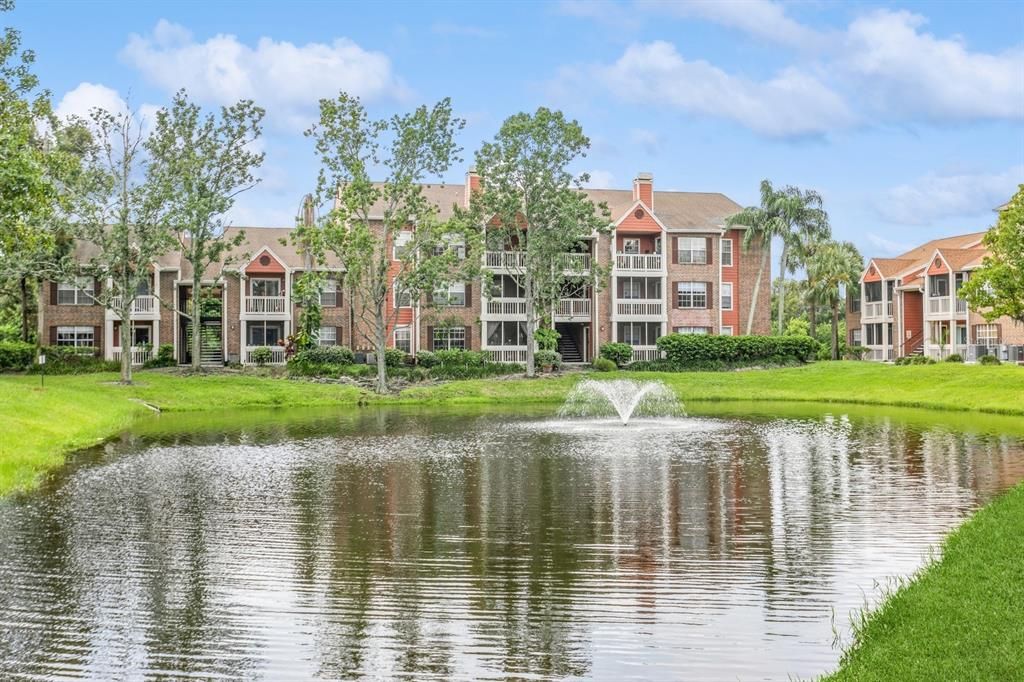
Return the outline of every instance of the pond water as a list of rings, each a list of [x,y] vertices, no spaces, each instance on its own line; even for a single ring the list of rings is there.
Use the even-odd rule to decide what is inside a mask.
[[[1024,477],[1020,421],[831,407],[689,406],[686,420],[630,424],[560,421],[549,414],[425,409],[281,412],[153,418],[117,441],[84,453],[36,492],[0,502],[0,675],[4,679],[240,678],[277,680],[323,678],[778,680],[824,674],[839,661],[834,636],[848,637],[850,613],[878,597],[879,587],[922,566],[933,546],[967,514]]]

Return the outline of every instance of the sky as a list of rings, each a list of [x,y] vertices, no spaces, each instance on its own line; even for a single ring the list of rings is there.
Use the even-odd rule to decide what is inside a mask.
[[[672,2],[554,0],[550,2],[339,3],[313,2],[21,2],[3,21],[22,31],[24,45],[37,53],[36,71],[61,115],[86,114],[90,107],[131,107],[148,117],[183,86],[200,105],[213,108],[250,97],[267,110],[262,147],[266,154],[259,187],[241,196],[230,217],[239,226],[292,226],[303,195],[313,188],[319,167],[311,142],[302,132],[317,119],[317,100],[345,91],[360,96],[374,116],[384,117],[450,96],[455,112],[468,122],[459,139],[465,160],[440,180],[460,184],[479,144],[493,137],[505,117],[547,105],[579,121],[592,146],[575,171],[590,173],[592,186],[628,189],[637,172],[653,172],[655,189],[722,192],[742,205],[757,204],[760,180],[816,190],[823,196],[835,237],[853,241],[865,256],[890,256],[937,236],[983,230],[994,222],[993,208],[1005,202],[1024,180],[1024,2],[843,2],[749,0]]]

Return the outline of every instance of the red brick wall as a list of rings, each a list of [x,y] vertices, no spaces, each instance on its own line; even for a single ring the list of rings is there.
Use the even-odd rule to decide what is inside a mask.
[[[98,305],[58,305],[51,303],[52,297],[52,282],[43,281],[40,288],[39,313],[38,317],[39,331],[39,338],[42,345],[49,345],[51,341],[51,328],[59,326],[94,326],[94,344],[101,353],[104,347],[105,319],[105,312],[103,307]]]
[[[732,310],[722,310],[721,317],[721,326],[732,326],[734,336],[741,334],[740,321],[741,304],[739,300],[740,288],[740,268],[749,267],[744,258],[741,249],[743,230],[728,230],[721,239],[731,240],[732,246],[732,265],[729,266],[720,261],[721,267],[721,278],[723,283],[731,283],[733,287],[733,301]],[[721,260],[721,245],[719,242],[716,255]]]

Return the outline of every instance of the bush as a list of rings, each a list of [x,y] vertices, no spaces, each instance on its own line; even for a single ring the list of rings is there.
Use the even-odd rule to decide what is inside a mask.
[[[796,362],[807,362],[815,358],[820,348],[818,340],[804,336],[728,336],[671,334],[657,339],[657,346],[671,364],[681,368],[693,366],[705,366],[709,363],[722,363],[727,366],[758,364],[788,364]]]
[[[345,346],[317,346],[297,352],[290,360],[289,364],[295,363],[317,365],[349,365],[354,363],[354,352]]]
[[[35,345],[19,341],[4,341],[0,343],[0,370],[24,370],[29,368],[33,364],[35,356]]]
[[[558,346],[558,341],[561,335],[555,329],[543,327],[537,329],[534,333],[534,337],[540,351],[555,351]]]
[[[385,351],[385,363],[388,368],[397,368],[405,365],[409,355],[400,349],[394,348],[387,348]]]
[[[115,361],[107,361],[98,355],[98,349],[91,347],[50,346],[40,349],[47,357],[45,369],[40,371],[40,365],[31,365],[28,370],[35,373],[43,371],[47,374],[80,374],[120,370],[120,363]]]
[[[174,349],[173,344],[167,343],[159,346],[155,357],[144,363],[143,368],[146,369],[174,366],[176,363],[174,357]]]
[[[978,362],[983,365],[999,365],[1002,363],[997,356],[991,355],[984,355],[979,358]]]
[[[262,367],[271,362],[273,358],[273,353],[271,348],[264,346],[254,349],[250,354],[251,360],[258,366]]]
[[[436,366],[439,362],[434,352],[430,351],[419,351],[415,357],[416,363],[421,367],[428,369]]]
[[[551,350],[537,350],[534,355],[534,363],[536,368],[545,368],[550,367],[556,369],[561,365],[561,355],[555,351]]]
[[[599,351],[600,357],[604,358],[614,363],[618,367],[622,367],[628,364],[632,358],[632,348],[629,344],[609,342],[601,345]]]
[[[463,379],[475,379],[522,373],[524,369],[523,365],[510,363],[487,363],[483,365],[460,365],[456,364],[438,365],[430,370],[430,376],[437,379],[446,379],[450,380]]]
[[[944,361],[950,363],[964,363],[963,357],[959,354],[954,353],[946,357]]]
[[[604,357],[598,357],[593,363],[594,369],[601,372],[610,372],[616,370],[617,367],[615,362]]]
[[[899,358],[894,361],[894,365],[925,365],[936,364],[936,361],[926,356],[920,355],[913,355],[909,356],[906,356]]]
[[[490,364],[490,359],[488,353],[481,351],[469,351],[458,349],[445,350],[435,351],[434,355],[438,364],[444,366],[473,366],[478,367]]]
[[[861,360],[867,351],[868,349],[862,346],[846,346],[844,357],[851,360]]]

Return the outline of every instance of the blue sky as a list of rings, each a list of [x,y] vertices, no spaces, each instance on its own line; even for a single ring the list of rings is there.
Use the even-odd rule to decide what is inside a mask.
[[[239,225],[289,225],[318,171],[310,142],[300,134],[316,117],[316,100],[344,89],[363,97],[374,114],[383,116],[448,96],[468,124],[461,138],[467,160],[509,114],[546,104],[579,120],[592,141],[592,151],[579,168],[592,174],[594,186],[628,187],[637,171],[653,171],[656,189],[721,191],[743,205],[756,202],[760,179],[818,190],[824,195],[836,236],[854,241],[866,255],[885,256],[938,235],[981,230],[993,222],[992,208],[1007,199],[1024,179],[1024,3],[1016,2],[772,2],[768,0],[662,3],[642,2],[401,3],[60,3],[22,1],[5,19],[38,54],[37,71],[62,113],[84,113],[90,106],[121,107],[125,98],[144,112],[163,104],[182,86],[204,105],[215,106],[249,96],[268,109],[262,186],[243,197],[231,218]],[[468,161],[444,179],[460,183]]]

